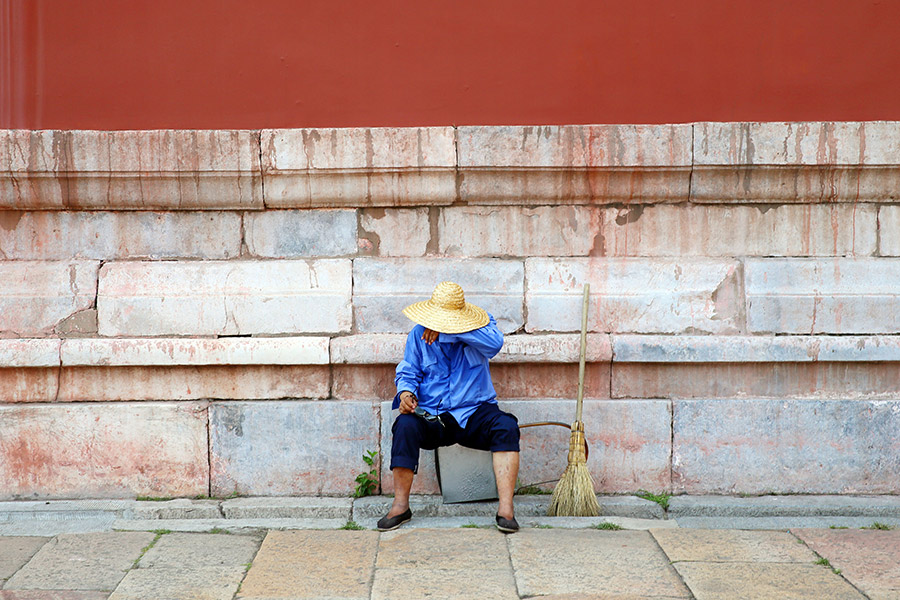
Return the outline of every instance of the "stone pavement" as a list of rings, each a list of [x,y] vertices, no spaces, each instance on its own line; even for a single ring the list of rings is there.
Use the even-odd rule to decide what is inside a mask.
[[[770,531],[682,529],[620,530],[528,528],[508,536],[486,527],[457,527],[440,529],[406,528],[384,533],[368,530],[274,530],[241,534],[121,531],[59,535],[51,538],[0,536],[0,600],[171,600],[404,599],[513,599],[537,597],[553,599],[648,598],[745,599],[792,598],[889,600],[900,598],[900,530],[812,529]]]
[[[516,498],[521,532],[506,537],[492,526],[495,503],[443,504],[438,497],[413,497],[414,520],[394,532],[380,533],[371,529],[391,498],[279,498],[179,499],[163,501],[95,500],[0,502],[0,600],[334,599],[473,598],[627,599],[650,598],[742,599],[785,598],[900,600],[900,504],[896,496],[673,497],[666,506],[631,496],[600,497],[604,516],[595,518],[546,518],[547,496]]]

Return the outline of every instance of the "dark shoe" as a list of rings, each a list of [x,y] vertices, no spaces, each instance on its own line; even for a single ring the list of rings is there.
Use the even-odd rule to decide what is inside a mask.
[[[412,514],[410,509],[408,508],[404,513],[391,517],[386,516],[380,519],[377,523],[377,527],[378,531],[390,531],[396,529],[405,523],[411,520]]]
[[[514,517],[511,519],[507,519],[497,514],[496,517],[497,527],[501,532],[508,533],[516,533],[519,529],[519,525]]]

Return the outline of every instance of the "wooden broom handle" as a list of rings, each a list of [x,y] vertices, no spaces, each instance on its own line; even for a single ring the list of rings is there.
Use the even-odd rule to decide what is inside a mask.
[[[583,294],[582,320],[581,325],[580,352],[579,375],[576,412],[576,422],[582,421],[582,411],[584,387],[586,351],[586,338],[587,318],[589,299],[589,284],[585,284]]]

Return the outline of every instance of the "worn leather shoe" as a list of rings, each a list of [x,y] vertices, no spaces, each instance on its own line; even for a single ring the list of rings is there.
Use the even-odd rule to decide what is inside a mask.
[[[511,519],[507,519],[497,514],[496,517],[497,528],[502,532],[507,533],[516,533],[519,529],[519,525],[514,517]]]
[[[380,519],[377,523],[377,527],[378,531],[390,531],[396,529],[401,525],[411,520],[412,514],[409,508],[406,511],[393,517],[386,516]]]

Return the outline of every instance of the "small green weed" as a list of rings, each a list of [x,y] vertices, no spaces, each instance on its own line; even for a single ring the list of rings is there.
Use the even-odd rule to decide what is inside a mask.
[[[604,522],[596,524],[589,526],[592,528],[600,530],[622,530],[623,528],[617,524],[609,522]]]
[[[231,532],[221,528],[215,527],[211,529],[206,533],[217,534],[231,534]]]
[[[636,496],[659,504],[664,510],[668,510],[669,506],[669,501],[671,497],[671,494],[665,493],[655,494],[645,490],[637,490]]]
[[[139,556],[133,561],[132,568],[137,568],[138,564],[141,559],[156,543],[163,534],[161,531],[168,531],[166,530],[158,530],[153,540],[149,541],[151,542],[141,550]]]
[[[548,495],[552,494],[552,490],[546,490],[539,487],[535,485],[527,485],[518,488],[515,493],[518,495]]]
[[[377,469],[375,461],[379,454],[377,451],[368,450],[361,458],[370,469],[357,475],[356,480],[356,488],[352,496],[355,498],[359,498],[372,495],[377,488],[378,484]]]
[[[538,529],[550,529],[555,528],[551,525],[545,524],[536,524],[531,527]]]
[[[829,525],[829,529],[847,529],[850,527],[845,526],[841,526],[831,525],[830,527]]]
[[[820,557],[815,563],[815,564],[824,566],[832,570],[836,574],[840,575],[841,571],[833,567],[830,563],[828,559],[824,557]]]
[[[172,533],[172,531],[168,529],[156,529],[151,531],[159,536],[164,535],[171,533]]]
[[[862,529],[875,530],[892,530],[893,528],[892,526],[882,523],[876,521],[870,526],[862,527]]]
[[[348,520],[344,525],[339,528],[341,530],[364,530],[365,528],[352,520]]]
[[[487,529],[493,527],[490,525],[480,525],[473,523],[470,523],[459,526],[462,528],[483,528]]]
[[[173,497],[166,497],[144,496],[138,495],[136,498],[137,501],[168,501],[173,499]]]

